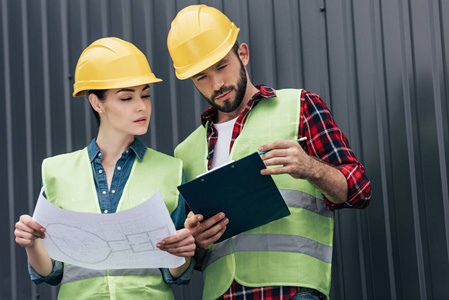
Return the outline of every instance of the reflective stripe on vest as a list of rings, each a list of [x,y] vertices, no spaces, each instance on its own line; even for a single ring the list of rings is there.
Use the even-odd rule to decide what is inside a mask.
[[[235,253],[240,252],[255,252],[259,251],[282,252],[300,253],[305,254],[330,264],[332,260],[332,247],[317,242],[300,236],[291,235],[257,234],[245,234],[232,237],[234,251]],[[216,245],[213,251],[205,259],[203,263],[203,270],[208,266],[217,260],[223,257],[231,254],[230,238]]]
[[[63,284],[75,281],[93,278],[98,277],[107,276],[107,270],[97,270],[89,269],[74,265],[65,265],[64,270],[65,274],[60,284]],[[110,270],[109,273],[110,276],[161,276],[161,273],[159,269],[155,269],[124,269]]]
[[[332,257],[332,247],[301,236],[291,235],[265,234],[242,234],[232,238],[233,244],[234,252],[263,251],[286,252],[299,253],[306,254],[327,263],[331,263]],[[308,194],[300,191],[284,189],[280,191],[288,207],[293,207],[302,208],[307,210],[329,218],[333,218],[333,212],[325,209],[323,201]],[[226,240],[215,245],[214,249],[208,253],[203,263],[203,270],[209,265],[221,258],[232,253],[231,250],[230,240]]]
[[[303,208],[326,217],[333,218],[333,212],[325,209],[325,205],[323,200],[303,192],[302,191],[286,189],[279,189],[280,192],[288,207],[294,207]],[[300,201],[297,200],[300,199]]]

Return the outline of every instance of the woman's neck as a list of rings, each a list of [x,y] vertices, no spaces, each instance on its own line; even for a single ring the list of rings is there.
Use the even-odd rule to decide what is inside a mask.
[[[99,148],[102,152],[102,164],[106,163],[110,165],[114,165],[121,156],[122,154],[129,146],[134,140],[134,136],[130,135],[125,135],[121,136],[117,134],[109,134],[105,133],[100,130],[98,134],[96,142]]]

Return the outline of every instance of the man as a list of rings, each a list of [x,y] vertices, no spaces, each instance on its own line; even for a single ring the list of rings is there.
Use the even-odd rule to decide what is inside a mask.
[[[333,210],[346,207],[364,208],[368,205],[371,195],[370,183],[362,165],[357,161],[344,135],[338,128],[323,101],[315,94],[302,90],[275,90],[261,84],[256,86],[251,83],[246,67],[249,61],[248,45],[237,43],[238,28],[221,12],[205,5],[193,5],[181,10],[173,21],[168,37],[168,48],[173,61],[177,77],[181,79],[191,78],[197,89],[211,105],[202,115],[202,125],[175,149],[175,156],[182,159],[187,182],[204,172],[230,160],[237,160],[256,151],[269,151],[261,155],[266,166],[274,166],[260,171],[265,175],[272,175],[291,212],[289,216],[259,227],[216,244],[212,244],[223,234],[229,221],[222,212],[206,220],[200,215],[190,214],[184,225],[191,230],[196,240],[198,252],[208,253],[203,260],[204,299],[298,299],[325,299],[329,294],[330,287],[333,229]],[[296,142],[297,138],[307,138],[303,143]]]

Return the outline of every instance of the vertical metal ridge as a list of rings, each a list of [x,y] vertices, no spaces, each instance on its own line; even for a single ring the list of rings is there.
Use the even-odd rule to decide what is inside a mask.
[[[299,88],[305,88],[304,73],[304,48],[302,43],[301,20],[301,1],[297,0],[297,7],[296,14],[298,17],[298,27],[297,34],[296,38],[298,42],[297,41],[298,53],[300,54],[297,62],[299,66],[299,70],[297,71],[301,74],[298,74],[300,80],[298,80]],[[324,26],[326,26],[326,15],[324,18]],[[327,35],[327,29],[327,28],[324,28],[324,29]],[[326,51],[326,57],[328,57],[328,53]],[[326,43],[327,41],[327,36],[326,37]],[[292,37],[295,38],[295,36]]]
[[[348,99],[355,99],[354,90],[351,83],[353,82],[355,86],[357,82],[355,75],[355,63],[351,57],[355,58],[355,51],[352,38],[354,33],[352,27],[352,21],[348,21],[348,9],[352,18],[352,9],[351,5],[348,6],[345,1],[341,2],[343,17],[343,36],[345,48],[345,60],[346,62],[344,71],[342,73],[346,75],[345,86]],[[353,100],[351,100],[346,103],[346,111],[348,111],[348,119],[350,125],[354,123],[351,117],[355,113],[352,109]],[[355,130],[355,126],[350,126],[349,131],[351,138],[357,136]],[[356,144],[358,147],[358,140]]]
[[[43,80],[43,90],[45,125],[45,132],[46,156],[50,156],[52,152],[51,116],[50,93],[50,82],[49,59],[49,46],[48,48],[49,41],[48,37],[47,14],[47,0],[42,0],[40,3],[41,22],[42,30],[41,28],[42,36],[42,48]]]
[[[405,115],[407,144],[409,161],[411,188],[412,205],[414,221],[415,244],[415,248],[417,256],[417,262],[420,297],[423,300],[427,299],[426,284],[424,264],[423,258],[422,241],[420,222],[418,200],[418,194],[416,185],[417,181],[416,177],[415,154],[413,146],[413,132],[411,100],[411,89],[409,81],[409,67],[407,61],[407,55],[411,55],[410,51],[411,47],[410,43],[407,43],[405,36],[406,35],[406,31],[405,27],[411,23],[406,24],[404,14],[409,13],[409,8],[403,4],[403,0],[399,0],[399,9],[400,41],[401,53],[402,51],[401,61],[403,89],[404,97],[403,96]]]
[[[350,101],[348,106],[349,124],[354,124],[357,126],[350,126],[350,130],[351,134],[353,149],[357,152],[360,157],[364,157],[363,150],[361,143],[361,133],[359,129],[361,127],[360,116],[360,108],[357,100],[360,94],[358,86],[358,69],[357,54],[354,13],[354,2],[350,1],[347,5],[349,10],[350,18],[347,25],[345,21],[349,18],[344,18],[345,34],[345,47],[346,45],[345,57],[348,64],[347,74],[349,79],[346,82],[347,91]],[[367,288],[366,267],[363,252],[365,251],[359,251],[360,275],[362,295],[363,299],[368,299]],[[357,232],[357,244],[359,249],[364,249],[363,236],[361,231],[362,225],[360,210],[356,212]],[[344,12],[346,12],[346,7],[344,7]]]
[[[128,41],[132,41],[133,36],[132,35],[132,29],[131,31],[132,25],[132,17],[131,6],[126,3],[124,1],[120,2],[122,15],[122,23],[123,33],[124,39]]]
[[[177,88],[175,72],[174,68],[170,68],[169,75],[170,97],[171,114],[172,128],[172,142],[173,146],[177,145],[179,142],[178,115],[177,104],[177,100],[178,92]],[[166,16],[168,20],[172,20],[172,16],[176,15],[176,2],[174,6],[167,7]],[[167,57],[167,61],[168,65],[171,65],[170,61],[170,57]],[[170,28],[171,21],[169,21],[168,27]]]
[[[273,83],[269,83],[273,86],[278,87],[279,85],[279,78],[278,73],[279,75],[278,68],[276,62],[276,56],[277,51],[276,46],[278,44],[277,41],[276,33],[275,29],[276,23],[274,20],[274,15],[275,5],[273,1],[272,0],[270,11],[272,16],[271,19],[273,20],[272,24],[273,40],[272,47],[273,57],[273,61],[275,61],[275,63],[273,63]],[[266,44],[270,45],[270,42]]]
[[[200,93],[196,88],[194,84],[192,84],[193,93],[194,103],[195,122],[196,126],[201,126],[201,121],[202,108],[201,110],[202,97]]]
[[[359,251],[359,256],[361,279],[361,283],[362,295],[363,299],[368,299],[367,288],[366,269],[364,255],[365,251],[363,251],[364,248],[362,229],[362,217],[361,212],[360,210],[356,211],[357,232],[357,236],[358,248],[362,250],[362,251]]]
[[[355,40],[354,23],[354,10],[352,1],[348,4],[344,1],[342,1],[343,23],[343,31],[345,50],[345,55],[346,67],[344,73],[347,77],[346,82],[346,90],[349,100],[346,107],[348,112],[349,124],[354,124],[357,126],[350,126],[349,132],[351,133],[353,148],[357,152],[362,152],[360,144],[361,142],[359,130],[360,124],[358,116],[359,111],[356,99],[358,92],[357,69],[357,52],[354,41]],[[365,262],[360,252],[358,259],[360,264],[360,276],[362,294],[363,300],[368,298],[367,294],[366,271]],[[361,231],[361,221],[360,216],[358,213],[356,218],[357,226],[357,244],[360,250],[364,248]]]
[[[29,54],[28,31],[28,24],[26,0],[21,0],[22,30],[22,46],[23,68],[23,78],[24,82],[23,86],[24,94],[24,102],[25,124],[26,153],[27,184],[28,204],[28,209],[30,213],[33,211],[33,181],[32,174],[33,176],[32,167],[33,163],[32,156],[32,127],[31,122],[32,122],[30,97],[31,99],[30,84],[30,71]]]
[[[393,258],[393,252],[391,232],[391,223],[390,218],[387,176],[387,166],[385,150],[386,147],[384,143],[385,138],[384,133],[383,116],[384,116],[381,99],[389,99],[386,90],[385,58],[383,51],[384,47],[383,38],[383,19],[381,14],[382,8],[382,3],[378,1],[378,7],[375,7],[373,0],[371,3],[371,17],[374,22],[372,29],[374,70],[375,73],[374,78],[379,88],[374,89],[375,97],[376,116],[378,136],[378,142],[380,158],[380,167],[383,207],[385,224],[386,244],[390,289],[390,300],[397,300],[396,291],[395,274]],[[376,27],[379,27],[380,40],[378,43]],[[378,19],[378,25],[374,24]]]
[[[80,0],[79,3],[80,7],[81,31],[81,47],[83,51],[88,45],[88,32],[87,27],[88,29],[87,22],[88,24],[87,15],[88,11],[87,7],[86,0]],[[91,130],[92,124],[90,114],[90,104],[87,99],[83,99],[84,105],[83,104],[85,118],[85,122],[84,126],[85,132],[85,143],[89,145],[91,138]],[[73,78],[75,78],[74,74],[76,66],[75,64],[73,71]],[[87,98],[89,97],[84,97]]]
[[[32,126],[31,104],[30,79],[30,68],[28,34],[28,20],[26,0],[21,0],[22,40],[23,68],[23,75],[24,81],[23,88],[24,92],[25,122],[26,155],[27,185],[27,195],[28,213],[31,214],[34,208],[33,185],[33,158],[32,151],[33,153]],[[32,297],[35,298],[37,294],[35,285],[30,282]]]
[[[338,266],[339,266],[338,271],[338,276],[340,285],[338,290],[340,294],[340,298],[338,299],[346,299],[345,295],[346,295],[345,289],[344,278],[344,272],[343,255],[342,246],[340,246],[340,251],[338,251],[337,260],[339,261]],[[342,241],[341,236],[342,231],[340,228],[340,215],[339,211],[336,211],[334,217],[334,232],[335,240],[336,240],[334,244],[341,245],[342,245]]]
[[[328,100],[330,104],[332,104],[332,99],[331,101],[330,97],[332,94],[332,81],[330,68],[331,68],[330,56],[329,47],[329,40],[328,29],[327,14],[326,10],[327,10],[326,0],[323,0],[324,18],[325,33],[326,51],[325,49],[326,56],[327,70],[326,68],[327,74],[328,86],[329,100]],[[330,106],[329,107],[332,111],[332,105],[328,105]],[[302,71],[304,75],[304,71],[302,70]]]
[[[154,34],[152,29],[153,27],[150,21],[155,19],[152,17],[145,17],[144,20],[145,46],[145,52],[151,68],[155,65],[153,64],[154,60],[153,53],[155,52],[152,38]],[[157,89],[151,89],[151,94],[154,95],[151,100],[152,106],[152,110],[149,129],[150,131],[150,147],[157,149],[157,114],[153,113],[156,111],[157,103],[158,96]],[[144,14],[148,16],[153,16],[153,11],[150,5],[150,1],[143,1],[143,6]],[[156,101],[152,100],[156,98]],[[156,73],[156,77],[158,77]]]
[[[60,11],[61,25],[62,35],[61,39],[62,47],[62,74],[63,82],[64,90],[63,88],[64,93],[62,98],[64,99],[64,115],[65,119],[66,151],[69,152],[73,151],[72,141],[71,106],[71,96],[68,77],[70,73],[69,73],[68,36],[68,28],[67,21],[69,18],[68,13],[67,0],[60,0]]]
[[[444,128],[442,103],[442,99],[439,75],[439,66],[437,57],[438,55],[436,45],[437,41],[435,33],[436,21],[441,22],[441,19],[435,19],[434,8],[431,0],[428,2],[429,8],[429,22],[431,46],[432,77],[435,107],[436,125],[437,134],[438,152],[440,163],[440,170],[442,189],[442,196],[444,220],[446,243],[446,251],[448,255],[448,262],[449,260],[449,202],[448,181],[448,177],[446,167],[447,166],[445,153],[446,153],[444,141]],[[442,49],[441,44],[439,49]]]
[[[108,23],[109,23],[107,11],[108,11],[108,1],[106,0],[102,0],[102,4],[101,7],[105,8],[101,10],[101,18],[102,32],[102,36],[105,37],[109,35],[108,32]]]
[[[9,47],[8,9],[7,0],[3,0],[1,4],[2,6],[2,17],[3,39],[4,71],[5,95],[5,120],[6,126],[7,172],[8,174],[7,183],[9,223],[11,229],[9,234],[10,256],[11,288],[11,296],[12,300],[17,300],[17,274],[15,264],[16,266],[16,256],[14,238],[14,233],[13,235],[15,220],[14,215],[14,178],[13,153],[12,120],[11,115],[12,111],[11,98],[10,64]]]
[[[331,94],[330,93],[330,85],[329,74],[327,73],[329,69],[329,62],[327,38],[327,32],[326,25],[327,27],[326,18],[326,5],[325,0],[321,0],[320,9],[321,13],[323,17],[323,30],[320,30],[320,38],[324,43],[323,49],[320,48],[321,53],[319,54],[325,57],[320,64],[320,68],[321,74],[325,74],[320,76],[320,88],[321,92],[320,93],[324,99],[329,99]]]

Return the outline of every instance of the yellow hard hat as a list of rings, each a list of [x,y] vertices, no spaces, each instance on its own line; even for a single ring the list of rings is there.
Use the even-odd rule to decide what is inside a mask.
[[[193,5],[185,8],[180,11],[172,22],[170,31],[167,40],[168,49],[174,64],[175,72],[177,77],[182,80],[190,77],[206,69],[221,60],[231,50],[237,39],[237,36],[240,29],[233,23],[220,11],[212,7],[204,5]]]
[[[130,87],[162,81],[161,79],[155,77],[144,54],[135,46],[131,43],[118,38],[110,37],[97,39],[83,51],[78,61],[75,72],[75,79],[73,97],[86,95],[86,90],[97,90]]]

